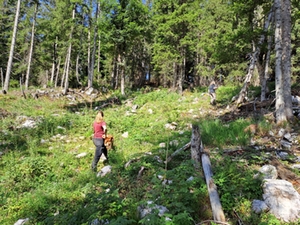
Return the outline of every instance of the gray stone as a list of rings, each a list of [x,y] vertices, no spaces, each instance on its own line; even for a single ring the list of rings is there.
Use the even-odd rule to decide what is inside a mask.
[[[25,218],[27,219],[20,219],[15,223],[13,224],[16,225],[21,225],[26,224],[29,220],[29,218]]]
[[[252,205],[252,210],[256,213],[261,213],[265,211],[268,211],[269,209],[269,208],[264,201],[258,200],[253,200]]]
[[[112,166],[108,165],[108,166],[103,167],[99,172],[97,175],[97,177],[101,177],[100,176],[102,177],[106,175],[111,172]]]
[[[297,221],[300,217],[300,196],[298,192],[294,189],[293,185],[289,182],[284,180],[272,179],[266,179],[263,186],[263,193],[264,191],[263,197],[264,201],[270,210],[269,212],[279,219],[285,222],[293,222]]]
[[[257,174],[253,177],[258,178],[260,176],[264,179],[276,179],[278,177],[278,173],[276,168],[274,166],[270,165],[266,165],[262,166],[259,170],[259,174]]]
[[[148,201],[146,206],[139,206],[138,209],[139,214],[140,218],[143,218],[149,214],[153,213],[155,211],[153,210],[158,210],[158,214],[160,217],[164,215],[162,214],[164,214],[169,210],[165,207],[160,205],[155,204],[151,201]]]

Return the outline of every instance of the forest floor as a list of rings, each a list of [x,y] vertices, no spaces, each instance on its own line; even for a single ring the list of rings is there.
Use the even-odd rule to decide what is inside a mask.
[[[300,170],[300,118],[295,116],[295,119],[292,124],[286,125],[284,129],[279,127],[275,124],[274,109],[275,103],[274,98],[263,102],[258,102],[252,101],[243,103],[238,107],[232,106],[229,111],[220,117],[219,114],[220,109],[225,108],[221,105],[211,108],[211,113],[217,118],[221,118],[222,121],[227,122],[233,121],[239,118],[254,118],[254,121],[259,121],[262,116],[268,121],[271,121],[272,125],[269,129],[265,129],[254,123],[249,125],[244,131],[246,132],[250,132],[252,136],[250,149],[252,148],[251,154],[261,155],[262,150],[264,152],[270,153],[271,157],[269,158],[268,163],[276,167],[278,174],[278,178],[291,182],[300,195],[300,178],[299,173],[295,173],[295,169]],[[237,148],[228,150],[228,155],[235,156],[239,156],[249,153],[248,149]]]

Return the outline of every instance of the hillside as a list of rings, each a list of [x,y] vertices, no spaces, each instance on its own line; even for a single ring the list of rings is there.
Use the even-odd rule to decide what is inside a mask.
[[[191,141],[192,124],[199,126],[204,147],[209,153],[214,176],[227,224],[299,224],[298,222],[288,223],[281,222],[270,213],[266,212],[255,214],[251,208],[253,199],[262,199],[262,180],[254,178],[261,166],[268,164],[277,167],[279,179],[290,181],[296,190],[300,192],[299,168],[297,169],[300,154],[298,143],[300,139],[298,123],[280,128],[274,124],[271,103],[264,107],[256,108],[243,106],[236,110],[232,109],[230,102],[237,90],[232,87],[220,87],[217,92],[217,106],[211,106],[205,89],[197,89],[185,92],[181,95],[165,89],[156,89],[144,88],[123,96],[116,92],[98,92],[90,95],[76,90],[64,96],[53,90],[43,90],[37,99],[28,95],[25,100],[20,92],[13,91],[6,95],[0,95],[0,134],[0,224],[8,225],[16,223],[19,219],[29,219],[25,224],[134,224],[173,224],[177,225],[198,224],[213,224],[209,198],[203,172],[194,169],[189,149],[182,151],[169,162],[165,163],[167,157]],[[98,172],[107,165],[111,166],[111,172],[104,175],[90,171],[94,148],[91,138],[93,121],[97,110],[103,110],[108,127],[108,133],[114,135],[114,148],[109,151],[109,162],[99,162]],[[154,212],[146,214],[152,206]]]

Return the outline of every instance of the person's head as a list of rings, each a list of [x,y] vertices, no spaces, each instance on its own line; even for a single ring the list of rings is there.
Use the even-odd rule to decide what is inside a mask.
[[[96,114],[95,122],[99,123],[103,121],[104,115],[105,114],[101,111],[98,111],[97,116]]]
[[[210,85],[211,85],[215,84],[215,81],[211,81]]]

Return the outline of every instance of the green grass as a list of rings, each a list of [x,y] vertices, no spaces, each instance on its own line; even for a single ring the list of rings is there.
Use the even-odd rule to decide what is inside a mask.
[[[3,154],[0,159],[0,224],[7,225],[13,224],[20,218],[30,218],[29,224],[89,224],[96,219],[100,221],[110,220],[110,224],[196,224],[204,220],[212,219],[206,185],[201,172],[194,170],[189,151],[182,152],[166,165],[157,159],[165,160],[167,156],[191,140],[191,124],[199,125],[204,145],[211,150],[220,149],[211,155],[212,165],[225,213],[230,223],[234,224],[236,219],[232,214],[233,209],[243,215],[245,224],[261,224],[271,217],[267,215],[252,215],[251,210],[251,199],[261,197],[260,184],[251,178],[255,172],[252,161],[238,161],[233,163],[222,154],[222,148],[230,146],[247,146],[251,137],[243,130],[253,121],[249,119],[239,119],[226,123],[212,114],[213,107],[209,105],[209,96],[203,94],[206,90],[196,90],[192,92],[185,92],[182,96],[164,89],[144,93],[142,90],[123,97],[118,93],[112,93],[93,103],[80,102],[76,105],[69,105],[65,98],[52,100],[44,96],[38,99],[24,99],[20,96],[12,95],[0,96],[0,110],[8,113],[0,122],[0,150]],[[110,105],[103,109],[108,127],[108,133],[113,135],[115,139],[113,151],[109,152],[110,164],[113,168],[112,173],[100,178],[90,171],[90,167],[94,152],[94,147],[91,140],[93,120],[96,112],[92,108],[101,105],[104,100],[118,96],[122,101],[122,105]],[[168,213],[162,217],[152,214],[142,219],[137,216],[137,208],[150,200],[169,208]],[[217,94],[218,107],[228,103],[236,90],[231,87],[219,87]],[[22,122],[18,116],[27,116],[39,121],[35,128],[17,128]],[[268,129],[269,123],[263,119],[258,121],[264,133]],[[166,123],[176,123],[178,127],[174,130],[164,128]],[[173,182],[164,186],[159,176]],[[77,159],[76,154],[87,152],[85,157]],[[143,175],[137,179],[140,168],[145,168]],[[132,163],[126,169],[124,164],[133,159]],[[137,112],[132,112],[132,105],[137,105]],[[172,218],[172,222],[166,222],[165,217]],[[128,131],[128,138],[121,135]],[[160,147],[160,143],[165,143],[167,147]],[[105,165],[99,163],[98,170]],[[186,181],[193,176],[194,180]],[[171,145],[174,141],[178,145]]]

